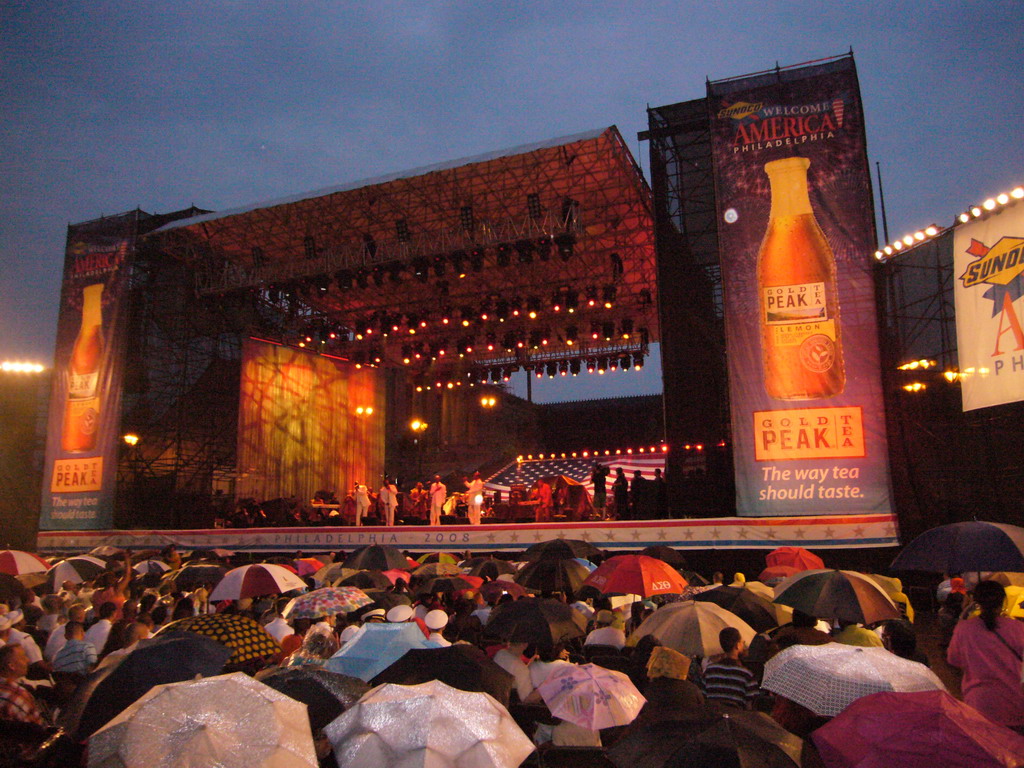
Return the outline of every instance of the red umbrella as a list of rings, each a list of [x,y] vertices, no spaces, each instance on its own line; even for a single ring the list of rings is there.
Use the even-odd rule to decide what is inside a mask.
[[[780,566],[770,566],[764,569],[757,579],[765,584],[774,585],[802,571],[792,566],[778,565]]]
[[[512,595],[516,599],[530,594],[526,588],[514,582],[501,579],[497,579],[483,584],[479,589],[479,593],[484,599],[488,601],[499,598],[502,594],[507,593]]]
[[[321,561],[315,558],[302,558],[295,561],[295,565],[297,574],[302,577],[308,576],[313,574],[325,566]]]
[[[973,708],[943,691],[933,690],[901,693],[884,692],[867,695],[856,700],[837,716],[813,733],[812,738],[825,764],[831,768],[895,765],[905,768],[974,768],[984,766],[1014,768],[1021,765],[1024,754],[1024,737],[990,720]]]
[[[227,573],[210,595],[210,601],[233,600],[263,595],[278,594],[297,589],[304,589],[306,585],[297,575],[285,566],[270,564],[256,564],[233,569]]]
[[[635,594],[645,597],[661,594],[680,594],[687,585],[687,581],[676,571],[664,561],[651,557],[640,555],[621,555],[610,558],[603,563],[586,578],[583,585],[593,587],[604,593]]]
[[[15,576],[23,574],[47,572],[51,565],[35,554],[17,550],[0,550],[0,572]]]
[[[823,560],[816,555],[801,547],[784,546],[776,549],[766,555],[766,565],[771,566],[789,566],[794,568],[798,571],[821,569],[825,568]]]

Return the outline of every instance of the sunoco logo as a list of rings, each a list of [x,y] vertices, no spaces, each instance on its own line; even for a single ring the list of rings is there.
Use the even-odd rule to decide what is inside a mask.
[[[729,106],[722,108],[718,113],[718,118],[730,118],[738,120],[748,117],[761,111],[764,106],[763,102],[752,103],[750,102],[737,102]]]
[[[1003,237],[990,248],[980,241],[973,239],[966,253],[979,259],[971,263],[960,277],[965,288],[982,283],[1005,286],[1024,272],[1024,238],[1010,237]]]

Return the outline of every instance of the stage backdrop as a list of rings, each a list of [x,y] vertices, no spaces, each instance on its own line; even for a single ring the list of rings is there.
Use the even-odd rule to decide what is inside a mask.
[[[1024,202],[1014,202],[995,214],[958,227],[954,234],[954,264],[957,281],[955,293],[959,368],[961,375],[963,406],[964,411],[1024,400],[1024,285]]]
[[[244,343],[239,413],[237,497],[261,500],[296,497],[306,503],[319,490],[335,491],[341,499],[355,482],[364,482],[372,488],[378,487],[383,475],[385,406],[384,390],[380,371],[278,345],[248,340]]]
[[[767,516],[889,512],[890,496],[871,259],[876,243],[862,108],[853,57],[708,84],[726,323],[738,515]]]
[[[40,518],[40,530],[104,530],[112,525],[118,454],[121,446],[120,413],[128,280],[137,227],[138,211],[69,227],[57,330],[53,381],[49,410]]]

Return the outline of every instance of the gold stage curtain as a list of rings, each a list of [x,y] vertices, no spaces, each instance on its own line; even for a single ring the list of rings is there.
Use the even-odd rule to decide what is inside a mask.
[[[317,490],[334,490],[341,500],[356,482],[365,482],[371,489],[378,486],[384,470],[385,395],[381,371],[307,353],[296,349],[248,340],[244,343],[239,413],[237,497],[261,500],[295,497],[307,503]],[[373,408],[372,414],[357,415],[357,408]]]

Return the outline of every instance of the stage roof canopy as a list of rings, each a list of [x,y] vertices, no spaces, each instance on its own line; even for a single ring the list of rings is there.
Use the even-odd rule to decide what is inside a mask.
[[[615,126],[175,222],[150,235],[167,252],[188,262],[195,273],[198,294],[212,298],[253,291],[267,307],[276,309],[275,321],[253,331],[361,363],[402,366],[429,382],[493,379],[522,365],[570,372],[584,365],[635,364],[657,338],[654,238],[650,191]]]

